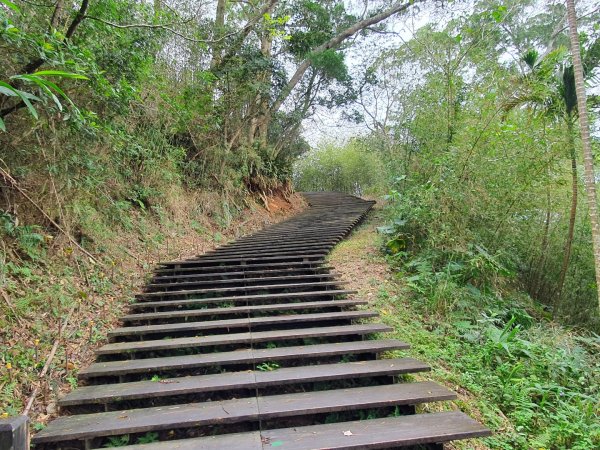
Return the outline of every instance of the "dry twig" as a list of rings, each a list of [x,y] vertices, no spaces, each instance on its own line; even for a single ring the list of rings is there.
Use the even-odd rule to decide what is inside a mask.
[[[17,182],[4,168],[0,167],[0,174],[7,184],[8,185],[15,189],[28,201],[55,227],[68,238],[69,241],[83,253],[90,258],[90,260],[96,264],[98,264],[98,262],[94,256],[77,243],[75,239],[48,215],[23,189],[19,186]]]

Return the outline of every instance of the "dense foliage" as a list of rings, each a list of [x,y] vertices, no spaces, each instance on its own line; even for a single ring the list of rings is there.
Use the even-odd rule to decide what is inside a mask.
[[[294,167],[294,186],[301,191],[333,191],[344,192],[354,195],[361,196],[367,194],[381,194],[385,188],[384,179],[380,176],[385,171],[379,155],[357,141],[353,141],[346,146],[338,147],[333,144],[325,144],[308,152],[298,159]]]
[[[395,291],[391,283],[381,285],[376,303],[399,337],[410,341],[413,350],[438,367],[436,376],[473,394],[460,405],[481,416],[498,434],[484,442],[492,448],[588,449],[600,446],[598,358],[600,319],[589,216],[583,190],[583,173],[572,63],[564,23],[565,5],[522,0],[503,2],[482,0],[438,25],[429,24],[384,50],[373,47],[374,57],[362,79],[355,77],[357,100],[346,116],[368,128],[366,136],[350,139],[348,145],[315,150],[310,165],[300,159],[294,176],[300,187],[326,185],[322,174],[335,173],[338,181],[355,176],[356,168],[345,163],[345,154],[361,148],[365,156],[374,159],[388,193],[384,201],[385,226],[379,228],[382,249],[401,287]],[[600,106],[597,95],[600,48],[599,11],[590,3],[580,2],[582,57],[590,91],[589,110],[597,120]],[[596,155],[600,148],[597,138],[592,142]]]
[[[564,19],[564,6],[554,5],[531,13],[532,1],[514,1],[507,4],[484,0],[477,2],[471,13],[449,21],[443,26],[425,25],[410,40],[378,53],[356,89],[360,95],[348,117],[366,124],[371,133],[342,147],[314,153],[328,156],[298,163],[296,177],[301,187],[319,184],[323,173],[338,173],[338,179],[356,176],[354,167],[347,166],[345,154],[361,147],[365,156],[380,161],[370,164],[375,174],[385,168],[391,224],[383,230],[388,236],[387,251],[396,264],[410,273],[413,287],[444,308],[452,308],[459,298],[479,302],[482,295],[504,296],[511,289],[521,290],[546,307],[549,316],[558,316],[566,323],[600,330],[589,221],[582,192],[579,140],[572,70],[564,27],[556,33]],[[582,19],[584,61],[591,86],[598,82],[600,43],[596,11]],[[598,107],[598,97],[590,96],[592,112]],[[420,74],[421,83],[415,83],[414,73]]]

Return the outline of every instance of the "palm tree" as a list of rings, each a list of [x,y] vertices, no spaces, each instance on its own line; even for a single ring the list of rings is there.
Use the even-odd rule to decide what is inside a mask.
[[[587,97],[584,83],[586,68],[589,72],[589,64],[586,66],[582,60],[578,33],[577,30],[577,23],[574,0],[566,0],[570,42],[573,64],[577,103],[579,112],[579,120],[582,142],[584,161],[584,176],[592,233],[593,248],[595,268],[597,290],[600,289],[600,232],[598,216],[598,209],[595,182],[595,174],[593,156],[591,148],[591,143],[589,122],[587,112]],[[598,298],[600,310],[600,294]]]

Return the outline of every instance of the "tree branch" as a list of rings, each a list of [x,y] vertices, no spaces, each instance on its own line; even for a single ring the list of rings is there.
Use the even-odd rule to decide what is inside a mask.
[[[151,24],[147,23],[125,24],[119,24],[96,17],[88,15],[84,18],[96,21],[115,28],[122,29],[140,28],[155,29],[162,29],[182,38],[187,41],[197,43],[214,43],[222,40],[237,33],[233,33],[224,36],[216,40],[205,40],[192,38],[181,33],[171,28],[171,25],[175,25],[184,23],[186,22],[181,22],[166,24]]]
[[[81,22],[85,17],[89,4],[89,0],[83,0],[79,10],[76,15],[68,29],[65,35],[65,40],[71,38],[75,32],[77,28]]]
[[[329,49],[337,48],[343,41],[351,37],[360,31],[366,28],[376,24],[394,15],[404,11],[412,5],[426,0],[412,0],[407,3],[398,3],[384,11],[371,17],[360,21],[349,27],[328,41],[319,46],[312,51],[311,55],[317,54],[325,51]],[[308,69],[312,64],[310,58],[306,58],[298,67],[296,71],[273,104],[271,108],[271,113],[277,112]]]

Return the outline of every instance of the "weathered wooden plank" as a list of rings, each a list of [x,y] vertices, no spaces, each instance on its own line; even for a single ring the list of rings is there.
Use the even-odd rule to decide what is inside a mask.
[[[283,368],[272,371],[250,371],[165,379],[160,382],[146,381],[80,387],[59,400],[59,406],[70,406],[88,404],[102,404],[111,402],[199,393],[248,388],[263,388],[273,386],[353,378],[373,377],[385,375],[395,375],[419,372],[429,370],[429,366],[412,358],[399,358],[332,364]]]
[[[353,306],[369,304],[367,300],[355,299],[346,299],[342,300],[327,300],[312,302],[287,303],[262,305],[240,306],[221,308],[213,308],[185,310],[130,314],[122,317],[122,321],[127,322],[191,318],[259,313],[275,311],[293,311],[323,309],[335,307],[345,308]]]
[[[257,255],[261,255],[266,252],[291,252],[293,251],[314,249],[325,250],[331,249],[338,240],[329,238],[327,239],[317,240],[310,242],[298,241],[294,238],[293,243],[285,243],[271,241],[262,243],[258,242],[241,245],[230,244],[219,247],[203,254],[201,258],[253,252]]]
[[[142,309],[161,308],[178,307],[186,305],[198,305],[228,302],[234,303],[237,302],[247,302],[279,300],[322,297],[329,299],[333,297],[357,293],[353,290],[332,289],[324,291],[294,292],[290,293],[262,294],[240,296],[230,296],[193,299],[185,299],[169,300],[149,302],[132,303],[130,306],[131,309]]]
[[[180,279],[185,280],[192,279],[211,279],[215,280],[222,279],[231,279],[228,277],[236,277],[238,278],[246,276],[253,277],[261,277],[261,275],[266,278],[273,276],[297,273],[317,274],[326,273],[330,270],[332,270],[332,266],[321,266],[317,267],[309,266],[307,267],[298,267],[255,270],[214,273],[204,273],[180,275],[172,275],[154,276],[153,280],[157,282],[161,282],[169,280],[175,280]]]
[[[237,433],[204,437],[200,438],[168,441],[149,444],[144,444],[132,445],[125,447],[119,447],[123,450],[205,450],[231,450],[235,449],[242,450],[264,450],[260,432],[255,430],[255,432]]]
[[[323,358],[345,355],[376,354],[388,351],[409,349],[409,344],[396,340],[368,340],[347,342],[261,349],[248,349],[225,352],[192,355],[105,362],[96,362],[79,372],[79,377],[85,379],[100,377],[120,376],[130,374],[151,374],[181,370],[187,370],[210,366],[225,366],[241,364],[257,364],[269,361],[304,360]]]
[[[262,238],[251,241],[243,241],[239,240],[231,242],[205,253],[211,255],[222,250],[237,249],[250,249],[273,248],[283,249],[284,248],[288,248],[292,249],[309,245],[334,245],[339,242],[342,238],[334,237],[325,237],[306,238],[294,237],[293,241],[275,241],[268,235]]]
[[[333,247],[333,245],[321,245],[319,246],[312,246],[307,248],[301,247],[294,249],[263,248],[255,250],[249,249],[234,251],[216,251],[212,253],[203,255],[194,261],[201,262],[217,259],[226,259],[246,260],[251,257],[253,261],[266,258],[277,257],[293,258],[297,255],[320,255],[327,254]]]
[[[490,436],[492,432],[460,411],[452,411],[358,421],[271,430],[263,430],[261,434],[264,450],[279,447],[289,450],[303,450],[324,449],[332,450],[353,449],[372,449],[391,448],[448,442],[456,440]],[[160,444],[155,447],[142,447],[134,446],[131,450],[157,450],[161,449]],[[190,450],[204,448],[195,443],[190,443],[191,446],[179,447],[183,450]]]
[[[158,267],[154,269],[154,274],[171,273],[193,274],[212,273],[222,273],[226,271],[254,271],[262,269],[266,269],[273,270],[277,268],[315,268],[322,267],[324,260],[315,261],[315,260],[297,261],[274,263],[259,263],[248,266],[237,264],[233,265],[219,264],[211,266],[195,267],[167,268]]]
[[[262,284],[248,286],[208,288],[200,289],[188,289],[165,291],[146,292],[141,294],[136,295],[136,299],[142,300],[148,298],[180,296],[199,294],[210,294],[238,292],[261,291],[296,289],[312,289],[333,286],[341,286],[349,283],[342,281],[330,281],[303,283],[291,283],[271,284],[267,278]]]
[[[327,273],[313,273],[315,274],[297,275],[263,276],[264,277],[243,277],[211,280],[199,279],[185,279],[181,281],[169,280],[161,280],[161,282],[153,282],[148,284],[147,287],[155,290],[175,288],[182,288],[188,286],[193,286],[214,285],[225,286],[231,284],[239,284],[246,285],[269,282],[270,283],[284,281],[323,280],[336,278],[337,274]]]
[[[258,396],[258,404],[261,418],[266,419],[286,417],[300,415],[356,410],[408,404],[413,405],[428,402],[457,399],[455,393],[436,383],[428,381],[422,382],[394,384],[345,389],[320,391],[269,396]]]
[[[325,413],[375,408],[388,406],[411,405],[427,402],[455,399],[457,395],[434,382],[419,382],[301,393],[197,403],[80,415],[58,418],[33,437],[33,443],[56,442],[102,436],[108,436],[185,428],[296,416],[303,416]]]
[[[295,253],[288,255],[281,256],[241,257],[238,258],[234,257],[229,258],[227,257],[214,257],[198,258],[193,260],[165,263],[160,263],[158,264],[170,267],[197,265],[199,266],[208,264],[232,262],[242,262],[249,263],[249,265],[254,262],[279,261],[292,261],[308,259],[321,259],[329,253],[325,251],[315,251],[317,252]]]
[[[281,315],[266,317],[246,318],[222,320],[155,325],[149,325],[118,328],[108,332],[109,338],[113,338],[125,336],[138,336],[154,334],[164,334],[211,330],[227,330],[239,328],[248,328],[252,326],[279,325],[283,324],[308,323],[322,321],[347,320],[353,320],[365,318],[377,317],[378,313],[370,311],[346,311],[342,312],[335,312],[291,315]]]
[[[189,348],[198,348],[245,343],[249,345],[253,343],[323,337],[359,336],[392,331],[392,327],[382,324],[362,324],[360,325],[348,325],[285,330],[267,331],[212,335],[169,339],[149,340],[136,342],[116,343],[106,344],[95,351],[99,355],[111,355],[123,353],[143,352]]]

